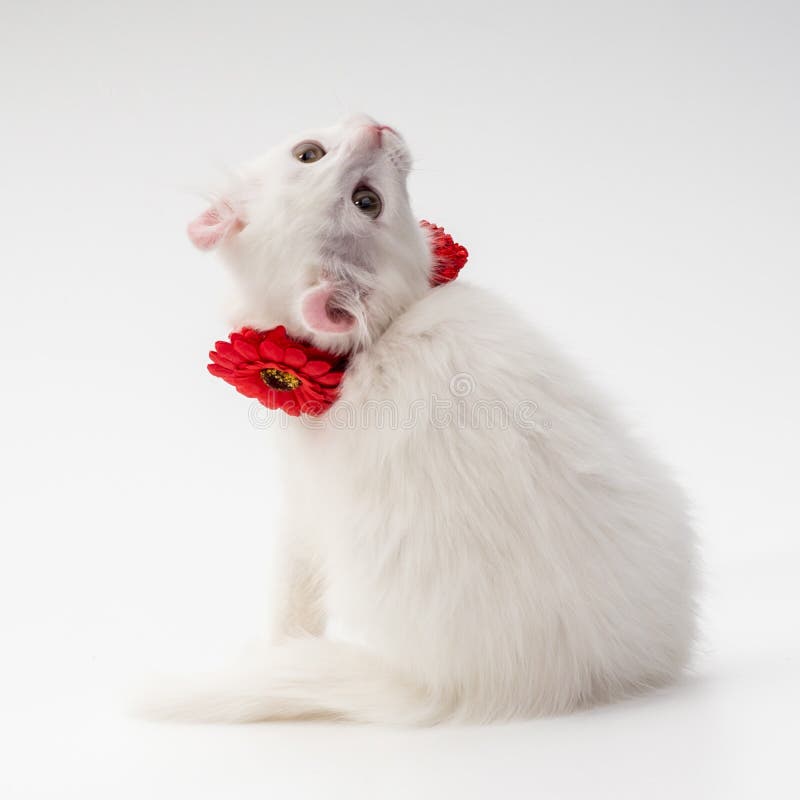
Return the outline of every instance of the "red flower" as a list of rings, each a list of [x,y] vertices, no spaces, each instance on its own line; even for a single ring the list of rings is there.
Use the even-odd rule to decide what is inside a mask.
[[[290,338],[282,325],[268,331],[257,331],[248,327],[229,335],[230,342],[216,341],[215,349],[209,353],[212,362],[208,366],[209,372],[234,386],[241,394],[258,400],[269,409],[281,409],[294,417],[301,414],[320,415],[335,402],[347,359],[323,351]]]
[[[456,278],[468,259],[468,250],[454,241],[450,235],[445,232],[443,228],[435,225],[423,219],[420,223],[421,227],[429,233],[431,246],[434,258],[433,271],[430,280],[431,285],[435,286],[450,282]]]

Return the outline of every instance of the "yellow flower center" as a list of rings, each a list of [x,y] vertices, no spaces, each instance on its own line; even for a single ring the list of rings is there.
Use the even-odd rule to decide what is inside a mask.
[[[274,368],[265,368],[260,371],[260,376],[264,383],[271,388],[280,391],[291,391],[296,389],[302,385],[302,381],[297,377],[291,373]]]

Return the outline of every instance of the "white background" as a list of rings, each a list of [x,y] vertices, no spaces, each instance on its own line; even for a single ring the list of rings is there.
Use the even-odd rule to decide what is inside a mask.
[[[793,2],[637,2],[478,4],[313,2],[3,2],[0,23],[2,277],[2,553],[0,557],[1,791],[6,797],[366,797],[703,797],[796,797],[799,700],[798,324],[800,183],[800,6]],[[410,187],[418,214],[444,225],[471,251],[465,277],[507,295],[603,383],[680,477],[692,496],[706,564],[702,641],[694,670],[681,685],[654,696],[585,714],[494,727],[410,731],[313,724],[234,727],[160,725],[131,720],[121,711],[124,688],[152,670],[190,670],[236,651],[262,625],[279,452],[248,420],[248,401],[205,373],[206,350],[227,331],[219,308],[225,282],[218,262],[190,249],[183,228],[204,204],[197,193],[231,167],[291,133],[361,109],[404,132],[417,160]]]

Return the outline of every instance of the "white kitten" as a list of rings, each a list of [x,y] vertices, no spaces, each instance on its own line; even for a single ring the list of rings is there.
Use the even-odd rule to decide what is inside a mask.
[[[281,451],[287,461],[286,514],[273,642],[256,664],[187,691],[170,709],[179,716],[245,721],[319,716],[381,722],[477,721],[555,713],[624,696],[672,680],[686,663],[694,635],[695,545],[684,498],[662,466],[641,450],[590,385],[512,309],[490,294],[463,281],[429,289],[431,258],[428,241],[409,205],[405,182],[411,160],[401,136],[366,117],[295,137],[243,169],[235,186],[189,228],[193,241],[203,249],[218,245],[240,288],[243,309],[236,322],[266,329],[284,323],[290,334],[327,349],[354,353],[337,406],[312,424],[292,418]],[[323,638],[328,619],[336,619],[343,638]]]

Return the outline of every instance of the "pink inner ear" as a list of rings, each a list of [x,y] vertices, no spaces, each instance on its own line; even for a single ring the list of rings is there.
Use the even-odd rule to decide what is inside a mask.
[[[348,331],[355,325],[355,318],[335,305],[335,295],[334,290],[329,284],[323,284],[305,294],[301,302],[301,314],[306,325],[313,331],[321,333],[343,333]]]
[[[195,246],[203,250],[211,249],[227,238],[239,232],[245,227],[245,223],[239,218],[226,202],[221,205],[209,208],[189,224],[187,230],[190,239]]]

